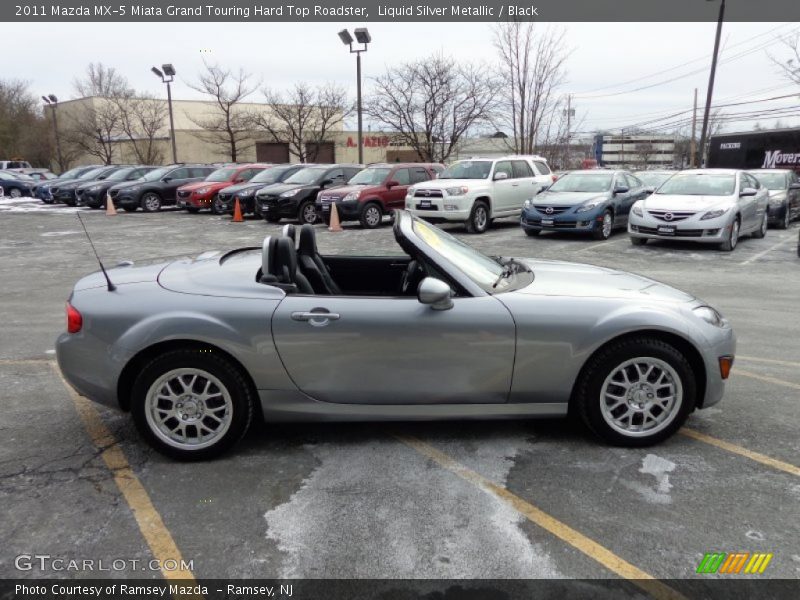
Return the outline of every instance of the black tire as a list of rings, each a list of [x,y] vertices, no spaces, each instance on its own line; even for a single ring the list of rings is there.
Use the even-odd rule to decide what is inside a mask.
[[[381,225],[383,217],[383,212],[381,206],[375,202],[369,202],[363,205],[359,218],[362,227],[366,229],[373,229],[378,227]]]
[[[484,200],[478,200],[473,205],[472,210],[468,219],[466,222],[466,228],[469,233],[476,234],[481,234],[486,232],[490,225],[489,206]]]
[[[784,213],[782,218],[777,225],[777,228],[780,229],[785,230],[789,228],[791,221],[791,213],[790,208],[787,204],[784,208]]]
[[[123,209],[124,210],[127,212],[136,212],[138,209],[138,207],[134,206],[124,206]]]
[[[215,194],[212,199],[210,207],[211,213],[217,215],[223,215],[226,211],[224,205],[218,194]]]
[[[313,202],[307,200],[300,203],[297,213],[297,219],[300,224],[309,224],[313,225],[317,222],[318,218],[315,205]]]
[[[647,244],[648,240],[647,238],[642,238],[630,237],[630,241],[633,246],[643,246]]]
[[[763,217],[758,229],[751,234],[752,237],[756,239],[761,239],[765,237],[767,231],[768,225],[768,217],[767,210],[765,210]]]
[[[596,240],[601,241],[609,239],[613,230],[613,214],[610,209],[606,209],[603,214],[603,221],[595,225],[595,227],[592,231],[592,237]],[[606,226],[606,219],[610,219],[611,223],[611,226]]]
[[[243,437],[250,425],[253,416],[255,400],[243,374],[229,359],[212,351],[201,349],[172,350],[158,356],[145,365],[137,377],[132,388],[131,405],[132,416],[139,432],[152,447],[161,453],[179,460],[205,460],[219,456],[229,449]],[[200,370],[216,378],[227,393],[231,401],[231,411],[230,420],[227,430],[213,443],[200,449],[191,449],[170,444],[162,436],[150,423],[147,416],[147,395],[150,388],[160,377],[174,370],[183,368]],[[175,422],[180,423],[178,419],[174,417]]]
[[[8,193],[9,197],[14,198],[19,198],[23,195],[20,189],[18,188],[9,188]]]
[[[264,216],[265,220],[270,223],[279,223],[281,219],[280,215],[268,214]]]
[[[673,435],[684,423],[696,404],[697,387],[695,373],[685,356],[673,346],[656,338],[644,336],[630,338],[611,343],[602,348],[591,357],[583,369],[576,386],[573,401],[573,407],[584,423],[594,434],[609,444],[630,447],[641,447],[655,444]],[[604,416],[602,407],[604,400],[601,395],[604,383],[626,362],[637,358],[657,360],[667,364],[673,370],[680,382],[682,393],[680,404],[675,406],[668,417],[667,422],[651,434],[636,435],[623,433],[611,426]]]
[[[158,193],[152,192],[146,192],[142,197],[140,202],[142,209],[146,212],[157,212],[161,210],[162,204],[162,200]]]
[[[738,244],[740,228],[740,218],[737,216],[731,227],[726,240],[719,246],[720,250],[727,252],[730,252],[734,250]]]
[[[525,229],[525,234],[529,237],[537,237],[541,234],[541,230],[535,229],[537,230],[529,229]]]

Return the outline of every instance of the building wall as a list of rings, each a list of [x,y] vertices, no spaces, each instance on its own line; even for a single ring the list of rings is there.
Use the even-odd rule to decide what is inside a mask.
[[[595,157],[602,166],[615,167],[671,167],[676,163],[675,148],[675,138],[666,136],[640,135],[627,135],[623,136],[605,135],[595,137]]]

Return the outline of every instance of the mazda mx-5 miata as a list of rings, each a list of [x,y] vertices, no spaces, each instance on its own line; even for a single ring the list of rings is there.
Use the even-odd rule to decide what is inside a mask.
[[[674,433],[694,409],[708,407],[721,400],[735,350],[735,336],[729,324],[715,309],[691,295],[644,277],[606,268],[555,261],[487,256],[405,211],[395,211],[394,236],[402,252],[389,256],[319,255],[312,225],[301,227],[296,248],[293,231],[265,239],[263,245],[148,266],[124,265],[85,277],[76,284],[67,304],[67,330],[57,341],[57,358],[64,376],[78,392],[99,403],[130,411],[141,434],[158,450],[181,459],[207,458],[220,454],[242,437],[255,414],[268,421],[471,419],[578,416],[606,442],[628,446],[650,445]]]

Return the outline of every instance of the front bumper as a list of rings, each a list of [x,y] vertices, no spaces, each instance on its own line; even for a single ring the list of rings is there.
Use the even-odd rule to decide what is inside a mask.
[[[277,196],[268,196],[266,197],[258,197],[255,201],[255,212],[265,217],[270,216],[277,216],[291,218],[297,216],[298,204],[296,198],[281,198]]]
[[[718,403],[724,396],[726,380],[722,378],[720,367],[720,357],[734,357],[736,350],[736,337],[732,329],[728,327],[720,330],[713,338],[708,341],[708,345],[703,350],[703,358],[706,374],[706,388],[703,398],[698,398],[698,408],[707,408]],[[735,373],[735,361],[733,371]]]
[[[452,221],[463,222],[468,220],[472,209],[473,201],[472,197],[457,196],[437,197],[407,196],[405,202],[406,210],[417,217],[434,222]]]
[[[201,209],[210,207],[213,194],[197,195],[194,192],[187,195],[183,195],[178,192],[176,200],[176,204],[178,208],[196,208]]]
[[[138,193],[124,191],[120,191],[113,199],[115,206],[126,207],[139,206],[140,202]]]
[[[774,223],[779,223],[783,221],[785,214],[788,209],[787,203],[785,202],[779,204],[769,204],[768,209],[768,218],[769,222]]]
[[[632,238],[691,241],[700,243],[719,244],[725,241],[729,233],[731,222],[731,217],[729,213],[713,219],[699,220],[705,211],[701,211],[690,217],[677,221],[671,222],[655,218],[645,211],[644,216],[640,217],[631,212],[628,225],[628,233]]]
[[[593,231],[602,224],[603,213],[599,210],[592,210],[581,213],[574,212],[574,207],[558,207],[564,210],[558,214],[546,214],[534,208],[527,208],[523,210],[520,220],[520,225],[524,230],[539,231],[560,231],[578,233],[588,233]]]
[[[63,203],[69,205],[75,205],[77,200],[75,189],[69,190],[59,190],[53,199],[57,202]]]
[[[325,220],[330,219],[331,207],[332,204],[336,204],[338,217],[342,220],[358,220],[361,212],[361,203],[357,200],[344,201],[340,198],[327,198],[323,197],[317,199],[316,206],[316,210],[319,217]]]

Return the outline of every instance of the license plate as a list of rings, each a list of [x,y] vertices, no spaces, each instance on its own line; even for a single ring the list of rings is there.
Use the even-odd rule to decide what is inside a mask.
[[[668,235],[675,235],[676,230],[676,226],[669,226],[662,225],[658,226],[657,231],[659,234]]]
[[[421,200],[420,203],[420,208],[431,208],[431,201],[429,200]]]
[[[328,204],[324,204],[320,206],[324,212],[330,211],[330,205]]]
[[[552,219],[542,219],[541,221],[541,225],[544,226],[553,226],[554,224],[554,220]]]

